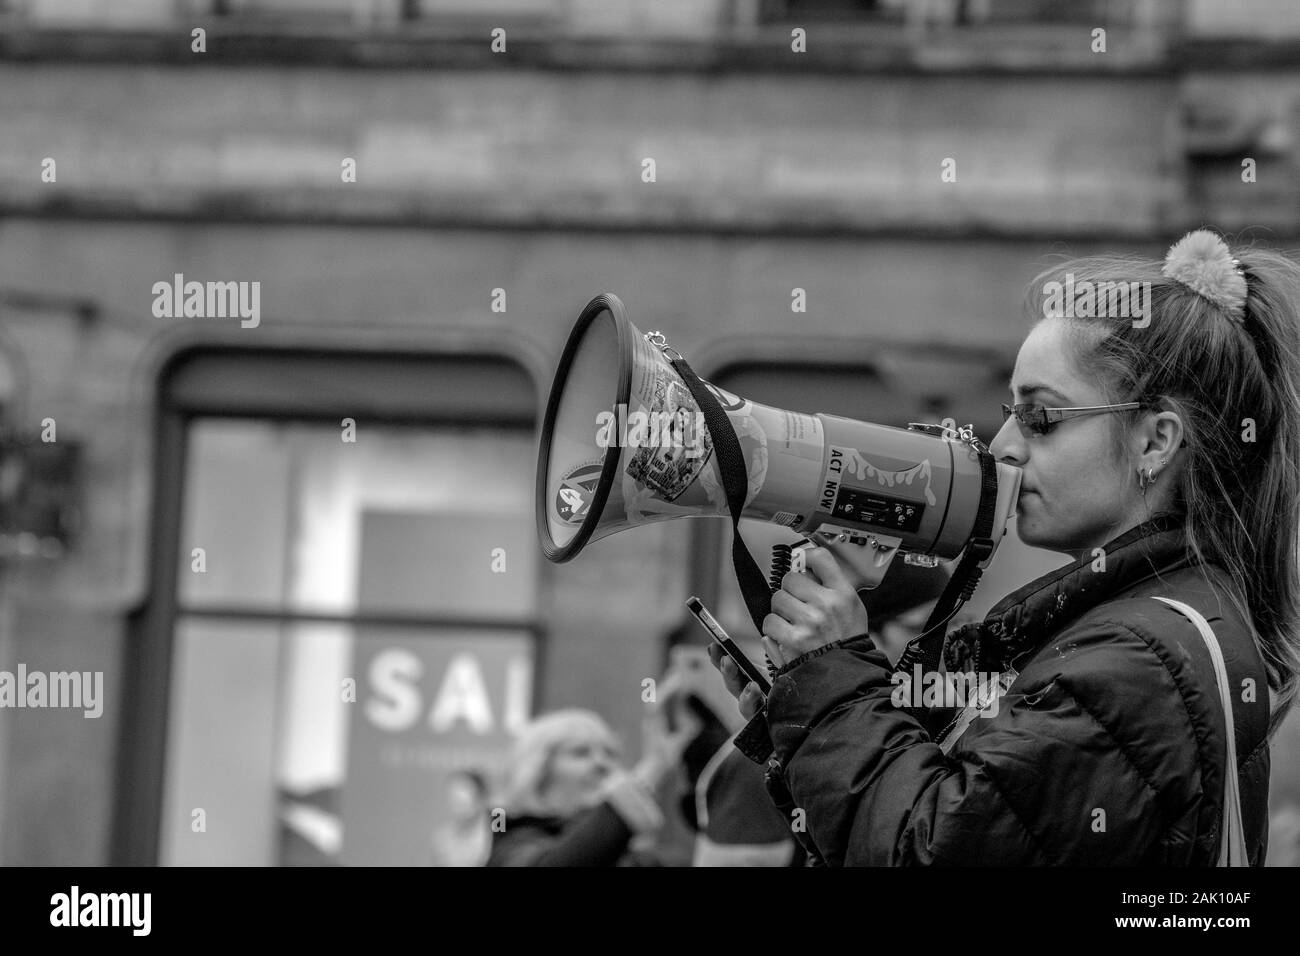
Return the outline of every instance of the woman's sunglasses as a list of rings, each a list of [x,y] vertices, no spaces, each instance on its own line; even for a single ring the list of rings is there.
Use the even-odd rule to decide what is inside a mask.
[[[1013,415],[1021,426],[1036,434],[1047,434],[1060,422],[1068,419],[1109,412],[1150,407],[1156,407],[1148,403],[1131,402],[1112,405],[1077,407],[1053,408],[1037,404],[1001,405],[1005,421]]]

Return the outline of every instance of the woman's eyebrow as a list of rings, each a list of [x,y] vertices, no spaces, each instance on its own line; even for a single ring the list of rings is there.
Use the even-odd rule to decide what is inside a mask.
[[[1071,402],[1067,397],[1060,392],[1048,386],[1036,384],[1018,386],[1013,390],[1013,394],[1027,397],[1033,393],[1040,392],[1054,396],[1067,406]]]

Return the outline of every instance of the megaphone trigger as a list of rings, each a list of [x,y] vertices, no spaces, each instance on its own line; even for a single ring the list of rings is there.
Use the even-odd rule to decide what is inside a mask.
[[[869,543],[867,536],[854,535],[841,531],[837,532],[820,530],[814,535],[823,539],[823,544],[808,538],[791,548],[791,562],[789,570],[802,573],[807,571],[807,555],[811,550],[828,545],[832,543],[849,544],[860,546],[864,546]]]
[[[806,540],[791,550],[791,561],[789,570],[798,573],[806,573],[806,554],[809,549],[816,546],[813,542]]]
[[[821,542],[808,541],[796,550],[795,559],[799,564],[800,570],[806,569],[806,552],[813,547],[824,547],[833,556],[856,590],[872,589],[879,585],[894,558],[899,552],[901,539],[882,535],[870,534],[861,534],[849,529],[829,529],[824,526],[813,535]]]

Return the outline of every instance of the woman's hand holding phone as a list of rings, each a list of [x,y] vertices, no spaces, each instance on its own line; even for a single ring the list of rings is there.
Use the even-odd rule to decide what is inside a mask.
[[[740,713],[748,720],[757,714],[764,705],[764,697],[757,685],[744,675],[740,668],[722,649],[717,643],[708,645],[708,653],[711,661],[722,675],[727,689],[738,701]]]
[[[866,633],[868,626],[867,611],[852,582],[830,549],[819,547],[807,550],[804,572],[792,571],[784,576],[781,588],[772,596],[772,611],[764,620],[762,644],[772,663],[781,668],[799,656],[836,641]],[[749,720],[765,706],[764,694],[717,644],[708,647],[709,658],[721,673],[728,692],[739,701],[740,713]]]

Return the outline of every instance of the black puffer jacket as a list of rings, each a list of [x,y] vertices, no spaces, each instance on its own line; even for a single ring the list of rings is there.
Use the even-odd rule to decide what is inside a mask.
[[[1246,627],[1225,598],[1221,604],[1187,556],[1179,521],[1164,516],[1107,544],[1104,572],[1082,560],[1038,579],[1000,601],[983,622],[953,632],[945,652],[950,668],[1021,672],[994,716],[977,718],[946,756],[932,738],[949,715],[901,708],[891,702],[891,666],[866,635],[815,651],[788,664],[775,681],[766,716],[776,754],[769,766],[768,787],[787,818],[798,807],[806,816],[805,847],[828,865],[991,864],[1026,865],[1214,865],[1218,858],[1225,759],[1225,727],[1210,656],[1193,624],[1153,595],[1185,601],[1205,615],[1222,646],[1232,691],[1247,853],[1254,865],[1262,865],[1267,836],[1269,694],[1262,662]],[[1227,574],[1211,566],[1207,572],[1226,595]]]

